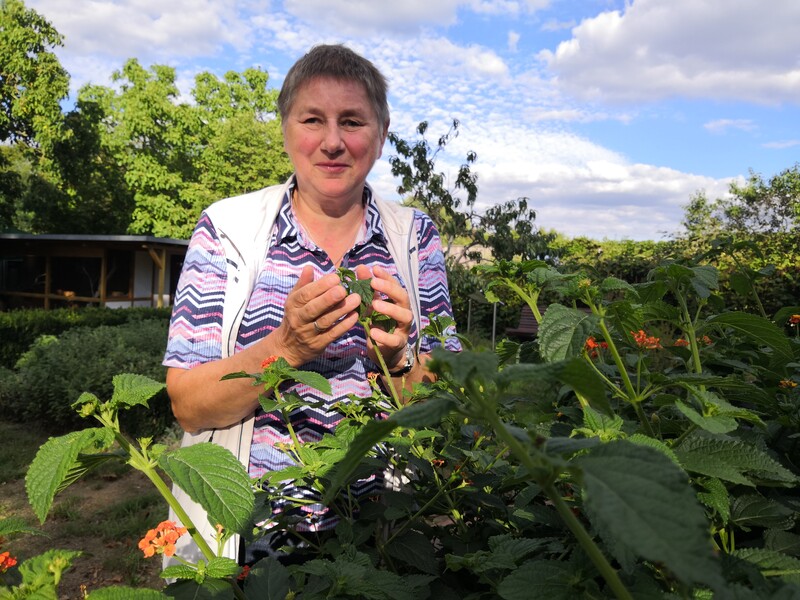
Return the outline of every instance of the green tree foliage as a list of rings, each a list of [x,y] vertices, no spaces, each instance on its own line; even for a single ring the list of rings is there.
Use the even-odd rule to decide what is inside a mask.
[[[528,208],[528,198],[522,198],[495,205],[480,214],[475,207],[478,193],[477,176],[470,168],[478,158],[474,152],[468,152],[464,163],[459,167],[452,189],[445,174],[436,170],[436,158],[458,134],[459,122],[454,120],[448,132],[439,138],[434,149],[425,137],[429,124],[423,121],[417,127],[418,140],[409,142],[390,132],[389,139],[398,154],[389,158],[393,175],[400,178],[398,193],[406,197],[406,203],[419,208],[429,215],[439,230],[445,254],[452,260],[467,258],[480,260],[479,247],[490,248],[494,258],[511,259],[515,257],[525,259],[547,256],[550,238],[534,228],[535,211]],[[465,242],[459,253],[454,252],[454,245]],[[464,200],[459,196],[459,192],[465,192]]]
[[[21,0],[5,0],[0,6],[0,108],[0,141],[21,142],[30,146],[46,146],[60,136],[62,117],[60,102],[68,95],[69,77],[51,49],[62,45],[62,37],[49,22],[35,11],[27,8]]]
[[[276,109],[277,91],[267,88],[269,74],[258,69],[226,73],[223,79],[206,72],[197,76],[189,101],[181,95],[173,68],[159,64],[146,68],[131,58],[112,77],[113,86],[84,85],[73,108],[64,114],[60,103],[67,95],[69,78],[50,49],[62,43],[62,36],[42,17],[18,0],[3,2],[0,48],[0,140],[12,145],[0,148],[0,229],[22,229],[35,233],[127,233],[188,238],[201,211],[217,199],[250,191],[285,180],[292,170],[282,145],[282,133]]]

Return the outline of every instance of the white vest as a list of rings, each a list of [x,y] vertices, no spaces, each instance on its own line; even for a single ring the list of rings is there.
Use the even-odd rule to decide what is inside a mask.
[[[234,353],[238,331],[254,286],[263,266],[274,223],[286,192],[293,178],[286,183],[266,188],[255,192],[218,201],[206,209],[205,213],[213,224],[224,251],[227,267],[227,282],[223,309],[221,349],[223,359]],[[373,193],[373,198],[378,209],[388,242],[388,247],[398,271],[406,285],[418,333],[418,344],[421,337],[420,323],[418,235],[414,226],[414,210],[379,198]],[[203,442],[211,442],[228,449],[248,468],[254,421],[254,412],[240,422],[224,428],[205,430],[194,433],[184,433],[181,446],[189,446]],[[216,548],[216,525],[209,523],[205,511],[177,486],[173,484],[173,493],[211,548]],[[191,562],[197,562],[204,557],[190,536],[183,536],[178,540],[176,554]],[[238,556],[240,536],[235,534],[226,542],[222,555],[236,560]],[[174,559],[164,556],[164,566],[179,563]],[[170,510],[169,520],[177,520],[176,515]]]

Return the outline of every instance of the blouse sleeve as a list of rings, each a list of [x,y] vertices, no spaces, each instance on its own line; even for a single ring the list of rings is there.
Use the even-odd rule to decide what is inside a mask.
[[[169,329],[166,353],[162,365],[169,367],[188,368],[221,358],[221,335],[222,315],[227,276],[225,257],[215,229],[209,218],[203,213],[190,240],[178,284]]]
[[[419,246],[419,288],[422,328],[426,327],[430,321],[428,316],[432,313],[441,317],[453,317],[452,309],[447,280],[447,274],[439,234],[432,220],[425,214],[420,211],[415,212],[415,223],[417,227]],[[439,345],[438,339],[430,336],[422,336],[420,347],[420,352],[428,352],[434,347]],[[457,338],[451,337],[446,340],[445,349],[452,351],[460,351],[461,347]],[[451,334],[456,333],[453,325],[447,332]]]

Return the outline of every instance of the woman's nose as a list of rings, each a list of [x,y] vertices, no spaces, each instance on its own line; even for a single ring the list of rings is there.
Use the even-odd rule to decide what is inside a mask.
[[[340,151],[343,146],[343,138],[338,124],[325,126],[325,128],[322,146],[323,150],[330,153],[334,153]]]

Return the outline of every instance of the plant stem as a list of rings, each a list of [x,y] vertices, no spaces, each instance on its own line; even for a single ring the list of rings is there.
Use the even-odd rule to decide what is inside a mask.
[[[553,485],[552,480],[548,481],[540,480],[536,482],[541,486],[543,491],[554,505],[565,523],[575,536],[581,546],[619,600],[634,600],[620,579],[618,574],[610,564],[605,556],[580,522],[571,511]],[[540,468],[522,445],[510,432],[494,410],[487,409],[484,415],[496,433],[506,444],[511,452],[528,470],[532,474],[536,473]]]

